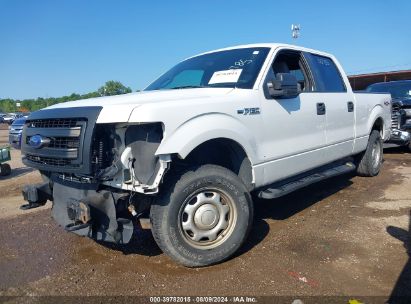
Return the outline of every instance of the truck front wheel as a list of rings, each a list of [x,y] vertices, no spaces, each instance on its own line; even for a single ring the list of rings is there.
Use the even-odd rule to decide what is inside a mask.
[[[370,135],[367,147],[364,153],[358,156],[357,163],[357,171],[358,175],[363,176],[369,176],[369,177],[378,175],[381,167],[383,155],[383,145],[379,130],[373,130]]]
[[[213,165],[204,165],[177,176],[171,177],[165,184],[162,190],[163,193],[151,207],[150,215],[153,235],[159,247],[175,261],[189,267],[197,267],[215,264],[227,259],[238,250],[245,240],[251,227],[253,216],[252,200],[246,187],[237,175],[225,168]]]

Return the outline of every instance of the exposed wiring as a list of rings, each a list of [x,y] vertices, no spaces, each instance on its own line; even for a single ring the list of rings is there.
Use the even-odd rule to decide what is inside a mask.
[[[132,184],[132,188],[131,193],[129,199],[129,207],[132,203],[132,198],[134,197],[135,193],[135,181],[134,170],[132,170],[132,162],[133,162],[132,158],[129,158],[128,163],[128,167],[131,177]]]
[[[133,159],[131,158],[130,157],[128,163],[128,167],[131,177],[132,185],[132,189],[129,198],[129,204],[128,209],[134,217],[139,218],[143,213],[144,212],[137,213],[133,204],[132,205],[132,200],[135,195],[137,192],[135,189],[135,181],[139,181],[135,178],[133,167]]]

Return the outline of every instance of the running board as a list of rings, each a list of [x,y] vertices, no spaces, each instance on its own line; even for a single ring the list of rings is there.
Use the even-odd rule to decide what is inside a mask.
[[[258,193],[258,197],[264,199],[271,199],[280,197],[290,193],[296,190],[307,186],[325,179],[354,171],[357,167],[351,162],[347,162],[343,164],[339,163],[338,165],[331,165],[324,167],[322,171],[318,171],[318,170],[314,173],[302,176],[300,175],[294,179],[283,182],[273,184],[268,186],[262,190]]]

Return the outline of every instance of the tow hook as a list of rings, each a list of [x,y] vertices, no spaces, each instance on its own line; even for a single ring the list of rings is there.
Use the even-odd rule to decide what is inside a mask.
[[[73,222],[68,224],[65,226],[65,230],[71,232],[86,228],[90,226],[91,219],[89,206],[83,202],[79,201],[70,201],[67,206],[67,210],[68,216]]]
[[[28,202],[28,204],[24,204],[20,206],[21,211],[22,210],[27,210],[35,208],[42,206],[46,204],[47,200],[52,200],[52,196],[50,186],[48,182],[43,183],[31,185],[25,185],[23,188],[22,193],[24,200]]]

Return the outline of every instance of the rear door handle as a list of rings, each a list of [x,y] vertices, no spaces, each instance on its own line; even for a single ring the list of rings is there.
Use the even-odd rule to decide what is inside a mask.
[[[317,115],[325,115],[326,111],[326,108],[325,103],[317,103]]]
[[[354,110],[354,103],[350,101],[351,102],[347,102],[347,106],[348,112],[353,112]]]

